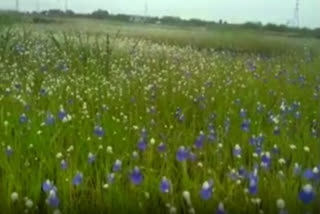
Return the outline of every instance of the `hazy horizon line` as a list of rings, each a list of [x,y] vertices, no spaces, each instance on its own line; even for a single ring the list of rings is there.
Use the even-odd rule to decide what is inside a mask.
[[[58,8],[54,8],[44,9],[39,11],[33,10],[25,10],[19,9],[18,11],[14,9],[4,9],[0,8],[0,11],[16,12],[23,13],[29,12],[30,13],[37,13],[52,10],[59,10],[64,12],[68,11],[66,10],[72,11],[76,14],[90,14],[95,11],[99,10],[108,11],[109,14],[114,15],[125,15],[130,16],[151,17],[156,18],[171,17],[175,17],[179,18],[183,20],[190,20],[194,19],[203,21],[208,22],[213,22],[217,23],[221,20],[225,22],[226,20],[227,24],[235,25],[242,25],[248,23],[256,23],[256,24],[260,23],[263,25],[271,24],[278,25],[278,26],[283,25],[290,28],[295,28],[294,26],[290,26],[286,24],[281,23],[269,22],[265,22],[257,20],[249,20],[241,22],[233,22],[225,19],[221,19],[215,20],[202,18],[194,17],[188,17],[176,15],[159,15],[161,16],[153,15],[143,15],[136,13],[122,13],[124,12],[118,13],[110,12],[110,10],[99,8],[92,10],[89,12],[83,12],[75,10],[71,8],[64,9],[60,8],[56,7]],[[316,29],[320,28],[320,26],[316,27],[305,26],[301,26],[298,28]]]

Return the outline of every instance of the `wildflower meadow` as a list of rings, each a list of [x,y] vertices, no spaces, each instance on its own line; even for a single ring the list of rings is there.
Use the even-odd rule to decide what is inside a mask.
[[[292,42],[285,48],[277,49],[277,45],[265,52],[259,50],[249,39],[240,45],[249,48],[243,51],[231,48],[223,49],[214,46],[220,42],[199,44],[204,37],[195,37],[195,43],[189,43],[172,33],[165,39],[126,34],[88,32],[82,30],[65,33],[61,30],[39,31],[32,27],[25,29],[15,27],[1,29],[0,39],[0,213],[159,213],[201,213],[234,214],[249,213],[314,214],[320,212],[320,49],[300,38],[283,38]]]

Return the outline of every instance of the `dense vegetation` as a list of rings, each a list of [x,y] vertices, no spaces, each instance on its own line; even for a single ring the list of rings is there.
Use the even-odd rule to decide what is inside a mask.
[[[238,29],[243,30],[248,30],[282,32],[290,33],[291,36],[300,37],[309,37],[320,38],[320,28],[313,29],[305,28],[301,28],[291,27],[283,24],[277,25],[278,24],[269,23],[265,25],[259,22],[249,22],[242,24],[229,24],[225,21],[221,20],[215,21],[210,21],[202,20],[194,18],[189,19],[185,19],[178,17],[167,16],[161,17],[146,17],[133,15],[123,14],[112,14],[105,10],[101,10],[101,9],[94,11],[90,14],[84,14],[76,13],[71,10],[64,11],[57,9],[51,9],[53,10],[42,11],[38,13],[37,12],[20,14],[23,15],[30,15],[34,17],[33,19],[35,23],[44,22],[44,23],[53,22],[54,20],[42,17],[44,16],[51,17],[62,17],[85,18],[104,19],[109,20],[125,22],[139,22],[151,24],[160,24],[177,26],[184,27],[190,27],[194,26],[199,27],[204,27],[208,29],[212,29],[221,28],[228,30]]]
[[[0,12],[0,27],[2,26],[6,26],[21,22],[22,21],[21,14],[13,12]]]
[[[200,32],[188,38],[188,29],[147,28],[143,25],[143,31],[138,25],[126,26],[122,23],[108,24],[90,21],[65,19],[62,23],[21,25],[2,29],[0,39],[0,209],[10,213],[171,213],[273,213],[320,213],[320,207],[320,56],[317,41],[284,37],[268,37],[261,44],[258,32],[241,32],[217,35],[211,39],[211,32]],[[104,26],[108,31],[96,31]],[[115,33],[121,27],[121,33]]]

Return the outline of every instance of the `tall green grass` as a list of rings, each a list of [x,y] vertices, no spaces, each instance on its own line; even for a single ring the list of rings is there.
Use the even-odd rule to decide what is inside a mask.
[[[320,41],[315,39],[301,38],[295,38],[289,37],[284,33],[280,33],[276,34],[265,31],[260,31],[237,29],[228,29],[220,28],[208,30],[204,28],[190,27],[186,28],[147,24],[125,23],[113,21],[107,21],[84,19],[76,19],[58,18],[59,23],[47,25],[45,24],[34,25],[34,30],[41,32],[51,31],[60,32],[62,31],[71,34],[74,32],[81,32],[85,34],[106,34],[133,37],[137,39],[146,39],[158,43],[163,43],[183,47],[189,45],[195,48],[202,49],[230,50],[233,51],[270,55],[279,54],[288,54],[288,52],[303,52],[304,46],[313,47],[320,46]]]
[[[20,23],[22,20],[22,18],[20,14],[15,12],[10,12],[0,11],[0,27],[11,25],[18,23]]]
[[[210,33],[194,33],[182,30],[144,29],[127,26],[123,29],[105,24],[106,29],[96,33],[98,25],[88,28],[70,24],[64,25],[39,25],[31,26],[32,31],[7,31],[2,33],[0,71],[0,141],[1,145],[0,166],[0,209],[8,213],[51,213],[58,209],[63,213],[169,213],[176,207],[176,213],[189,213],[192,207],[196,213],[215,213],[219,203],[223,202],[225,209],[228,213],[278,213],[276,201],[281,198],[285,200],[288,213],[319,213],[319,180],[308,181],[301,175],[293,175],[294,163],[299,163],[304,170],[318,166],[320,161],[319,137],[311,131],[319,129],[319,80],[320,54],[312,51],[313,41],[296,40],[268,37],[265,43],[254,35],[244,32],[240,35],[217,33],[216,37]],[[249,184],[248,179],[238,178],[239,182],[233,181],[230,176],[232,169],[237,170],[243,166],[248,172],[252,172],[255,164],[261,165],[261,156],[253,156],[255,149],[249,142],[251,137],[264,134],[263,151],[273,153],[271,169],[259,169],[258,195],[247,194],[246,190]],[[47,194],[42,190],[42,183],[48,179],[56,185],[60,203],[55,210],[46,203]],[[307,205],[298,200],[298,194],[306,183],[312,184],[317,195],[311,203]],[[216,139],[212,143],[206,138],[203,149],[194,149],[194,144],[201,131],[209,135],[208,126],[213,126]],[[180,162],[176,160],[176,153],[180,146],[189,147],[198,158],[194,161]],[[213,178],[213,196],[208,201],[202,200],[199,194],[203,183]],[[136,186],[129,181],[129,174],[135,166],[139,166],[144,176],[143,184]],[[117,159],[122,160],[122,170],[115,173],[115,182],[106,187],[107,175],[112,172],[112,166]],[[162,176],[169,178],[173,187],[167,195],[158,190]],[[250,132],[241,131],[243,119],[239,115],[242,108],[247,110],[247,118],[251,119]],[[144,127],[147,131],[147,151],[139,151],[137,145]],[[83,182],[78,186],[71,184],[78,170],[83,173]],[[62,107],[72,119],[66,122],[59,120],[58,113]],[[93,133],[95,125],[101,125],[106,134],[100,138]],[[242,158],[233,157],[233,149],[237,143],[242,147]],[[192,205],[188,205],[181,194],[185,191],[190,191]],[[166,153],[160,154],[157,147],[162,141],[167,147]],[[49,112],[55,119],[54,125],[45,125]],[[88,164],[89,152],[97,155],[94,164]],[[185,119],[182,123],[175,115],[179,107]],[[60,165],[62,158],[68,162],[68,170],[62,170]],[[280,119],[277,124],[270,122],[270,113]],[[10,195],[14,192],[18,193],[19,199],[13,202]],[[274,126],[279,126],[282,134],[274,135]],[[279,155],[272,152],[275,144],[279,147]],[[228,117],[230,121],[229,131],[224,128]],[[26,205],[27,200],[34,202],[30,209]],[[137,160],[132,157],[134,150],[139,154]],[[12,148],[12,154],[7,156],[8,145]],[[261,113],[258,109],[259,103],[264,107]],[[292,106],[299,103],[298,109],[292,110]],[[257,198],[262,200],[260,204],[253,203]],[[21,120],[25,113],[27,121]],[[297,111],[302,115],[296,118]],[[284,104],[285,112],[280,109]],[[308,147],[309,153],[303,148]]]

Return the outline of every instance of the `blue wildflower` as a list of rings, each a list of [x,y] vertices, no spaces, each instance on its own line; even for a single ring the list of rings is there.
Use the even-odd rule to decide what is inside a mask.
[[[228,175],[232,181],[236,181],[238,178],[238,173],[237,175],[236,170],[232,169],[234,170],[231,170],[230,174],[229,172]]]
[[[255,135],[252,135],[249,140],[249,143],[254,146],[256,145],[257,139]]]
[[[256,173],[252,173],[254,174],[250,174],[249,177],[249,193],[253,195],[256,195],[258,190],[258,176],[257,178]]]
[[[285,208],[285,201],[282,199],[278,199],[276,203],[277,207],[279,211],[278,213],[281,214],[288,214],[288,212]]]
[[[233,149],[233,155],[238,158],[242,157],[241,156],[241,148],[237,143]]]
[[[190,151],[188,154],[188,159],[192,161],[195,161],[197,157],[196,154]]]
[[[29,104],[25,104],[24,109],[27,113],[30,109],[30,105]]]
[[[302,189],[300,193],[299,192],[299,197],[302,202],[306,204],[309,204],[315,197],[315,193],[314,193],[312,185],[308,184],[306,184]]]
[[[180,146],[177,152],[176,153],[176,159],[180,162],[184,161],[188,158],[189,154],[189,153],[185,148],[184,146]]]
[[[130,178],[131,182],[135,184],[136,185],[137,185],[141,184],[143,180],[143,176],[139,168],[137,167],[135,167],[133,171],[130,174]]]
[[[73,185],[77,186],[81,184],[83,180],[83,174],[80,172],[78,172],[73,179]]]
[[[313,171],[312,169],[306,169],[303,174],[303,177],[308,180],[312,180],[314,176]]]
[[[210,114],[209,119],[211,121],[215,121],[217,115],[214,111],[214,113]],[[211,126],[212,130],[213,128],[213,126],[211,122],[209,125],[209,127],[210,125],[209,130]]]
[[[102,127],[98,125],[97,124],[94,128],[94,134],[98,137],[103,137],[105,133]]]
[[[109,107],[107,105],[103,104],[102,107],[101,107],[103,112],[105,112],[109,110]]]
[[[44,95],[48,94],[47,93],[46,89],[42,88],[40,90],[40,95],[44,96]]]
[[[185,121],[185,115],[182,113],[181,113],[178,118],[178,120],[181,124],[182,123]]]
[[[14,85],[16,89],[21,89],[21,84],[19,83],[15,83]]]
[[[60,111],[58,113],[58,117],[61,121],[62,120],[67,116],[67,114],[64,109],[60,109]]]
[[[166,151],[166,146],[162,141],[158,146],[158,152],[160,152],[161,153]]]
[[[111,173],[107,175],[107,180],[109,184],[113,184],[115,179],[115,174],[113,173]]]
[[[262,155],[261,160],[261,166],[265,168],[270,168],[271,162],[271,157],[269,152],[266,152],[266,153]]]
[[[241,125],[241,129],[245,132],[249,132],[250,128],[250,125],[251,121],[247,119],[244,119]]]
[[[53,208],[57,208],[59,205],[60,201],[58,197],[57,192],[53,190],[52,189],[49,193],[48,199],[47,199],[49,206]]]
[[[25,124],[28,120],[27,116],[23,113],[23,114],[20,115],[19,121],[21,124]]]
[[[253,195],[256,195],[257,193],[257,184],[255,180],[250,180],[249,185],[249,193]]]
[[[178,118],[181,113],[182,112],[180,107],[177,107],[175,114],[175,118],[176,116]]]
[[[55,120],[54,116],[50,113],[47,113],[47,116],[45,122],[46,125],[53,125],[55,121]]]
[[[142,138],[139,139],[138,144],[137,146],[140,151],[145,151],[147,147],[147,140],[146,139],[142,137]]]
[[[117,172],[121,170],[122,162],[121,161],[117,159],[114,164],[113,167],[112,171],[113,169],[113,172]]]
[[[50,192],[48,191],[52,190],[53,186],[52,182],[49,180],[45,180],[47,181],[43,182],[42,186],[42,190],[45,192]]]
[[[218,208],[216,212],[216,214],[226,214],[223,203],[221,201],[218,206]]]
[[[318,167],[314,167],[313,172],[313,179],[318,180],[320,179],[320,166],[316,166]]]
[[[240,167],[238,170],[238,172],[239,176],[243,178],[246,177],[246,173],[247,173],[245,168],[244,167]]]
[[[199,149],[202,148],[205,140],[205,136],[203,132],[201,131],[199,136],[197,138],[195,142],[195,147]]]
[[[257,136],[256,140],[256,144],[258,145],[262,145],[265,139],[264,135],[261,133]]]
[[[169,193],[170,189],[170,184],[169,180],[165,177],[163,177],[160,183],[160,191],[163,193]]]
[[[141,133],[141,137],[145,139],[147,139],[148,136],[146,128],[142,128]]]
[[[11,146],[7,146],[5,150],[5,152],[7,156],[8,157],[12,156],[13,152],[13,150]]]
[[[317,132],[315,128],[312,128],[311,133],[314,138],[317,138]]]
[[[292,107],[293,111],[294,111],[298,110],[301,104],[299,103],[301,102],[294,101],[292,105]]]
[[[297,163],[296,162],[293,169],[293,173],[296,175],[299,175],[300,174],[302,170],[301,171],[301,166]]]
[[[257,110],[259,113],[263,112],[264,108],[264,107],[259,101],[257,105]]]
[[[280,153],[278,146],[275,144],[272,149],[272,153],[276,155]]]
[[[151,106],[150,108],[150,112],[151,114],[155,114],[156,113],[156,109],[155,106]]]
[[[61,70],[60,71],[66,72],[70,69],[69,68],[66,62],[65,62],[61,60],[60,59],[57,65],[57,69]]]
[[[214,126],[211,122],[210,124],[209,122],[208,127],[209,132],[210,130],[214,130]],[[215,117],[212,118],[214,119],[211,119],[211,117],[208,119],[211,120],[215,120]]]
[[[209,200],[212,196],[212,192],[213,182],[211,181],[205,181],[202,186],[200,193],[200,197],[204,200]]]
[[[258,144],[255,148],[255,152],[257,155],[261,155],[262,151],[262,147],[259,145]]]
[[[245,118],[247,115],[247,110],[246,110],[242,108],[240,110],[240,116],[241,118]]]
[[[279,212],[279,214],[289,214],[287,210],[285,209],[281,209]]]
[[[229,132],[230,128],[230,124],[231,122],[229,117],[227,117],[224,122],[224,126],[225,132]]]
[[[131,97],[130,100],[131,103],[136,103],[136,98],[135,97]]]
[[[214,142],[216,139],[216,134],[214,130],[215,129],[210,129],[208,137],[207,137],[210,142]]]
[[[88,162],[89,164],[93,164],[94,163],[96,159],[96,155],[95,155],[90,152],[88,155]]]
[[[175,116],[179,123],[180,121],[180,123],[184,122],[185,118],[184,114],[182,112],[180,107],[179,107],[176,109]]]
[[[65,160],[61,160],[60,165],[61,169],[66,170],[68,166],[66,161]]]
[[[280,128],[277,126],[275,126],[273,131],[274,135],[280,135],[281,131],[280,133]]]
[[[241,103],[241,102],[240,98],[236,98],[235,103],[238,107]]]
[[[70,97],[67,101],[67,102],[69,105],[73,105],[74,102]]]

